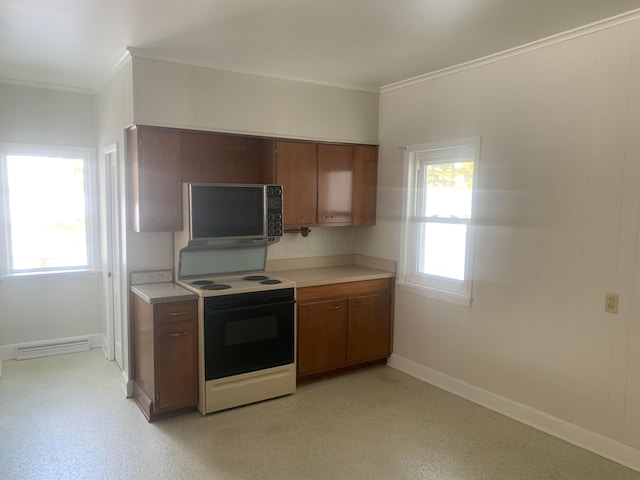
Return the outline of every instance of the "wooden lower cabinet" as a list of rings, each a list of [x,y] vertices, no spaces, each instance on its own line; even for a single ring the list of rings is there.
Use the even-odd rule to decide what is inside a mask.
[[[346,300],[337,300],[313,303],[301,304],[298,310],[298,355],[297,362],[299,374],[309,373],[321,371],[342,366],[347,362],[347,336],[348,332],[347,315],[348,309]]]
[[[392,336],[393,320],[392,313],[393,297],[392,292],[393,278],[356,282],[348,282],[323,286],[299,288],[297,292],[298,311],[297,360],[297,380],[301,383],[370,364],[384,362],[392,350]]]
[[[368,361],[387,357],[390,353],[390,293],[372,295],[350,298],[348,302],[348,338],[347,361],[351,363]]]
[[[150,422],[161,417],[193,409],[197,402],[198,385],[197,372],[197,301],[151,304],[134,294],[133,296],[134,346],[134,399]]]

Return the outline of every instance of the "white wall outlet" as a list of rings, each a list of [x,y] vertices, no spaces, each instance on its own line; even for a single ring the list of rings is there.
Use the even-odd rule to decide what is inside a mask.
[[[606,293],[605,308],[606,313],[618,314],[619,294],[615,293]]]

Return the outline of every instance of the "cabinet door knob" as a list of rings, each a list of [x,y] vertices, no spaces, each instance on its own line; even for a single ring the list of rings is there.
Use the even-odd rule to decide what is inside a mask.
[[[331,310],[338,310],[342,308],[342,306],[340,305],[336,305],[332,306],[329,306],[328,309]]]

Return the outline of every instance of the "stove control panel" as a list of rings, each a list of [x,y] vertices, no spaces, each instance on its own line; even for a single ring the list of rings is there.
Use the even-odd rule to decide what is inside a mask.
[[[282,185],[266,185],[267,225],[267,237],[278,237],[283,235],[283,214]]]

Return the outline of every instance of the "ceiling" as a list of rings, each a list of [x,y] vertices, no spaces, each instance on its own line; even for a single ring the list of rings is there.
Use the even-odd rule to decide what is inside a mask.
[[[103,85],[128,48],[134,55],[222,69],[376,91],[382,86],[502,51],[638,8],[640,0],[0,0],[0,81],[93,93]]]

